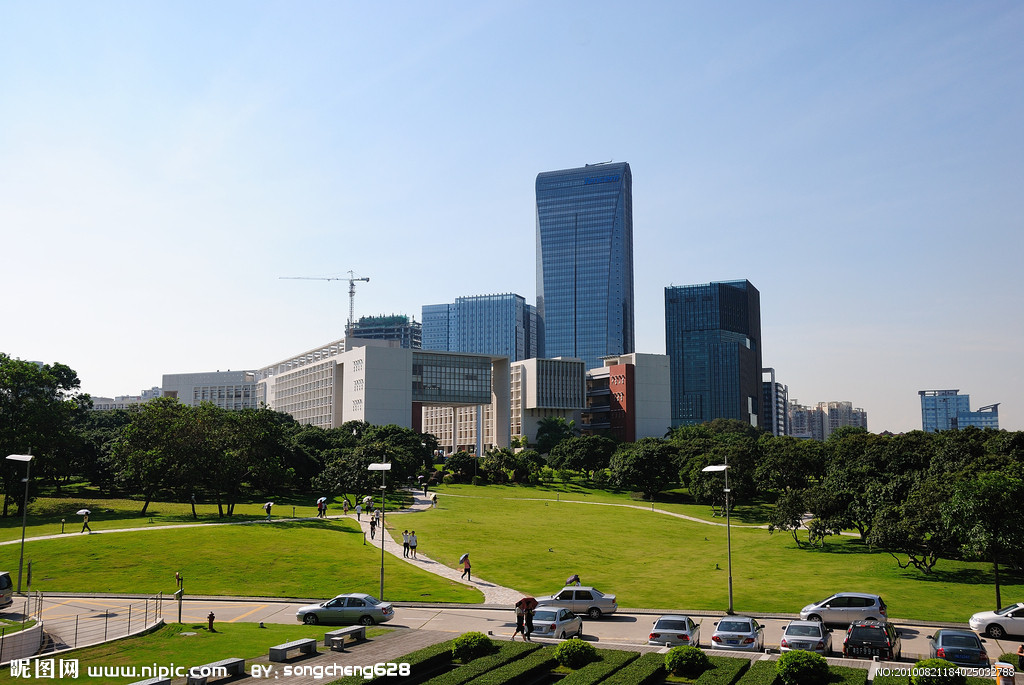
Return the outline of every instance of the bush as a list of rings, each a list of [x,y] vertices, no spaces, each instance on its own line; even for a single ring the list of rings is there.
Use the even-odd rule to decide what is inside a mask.
[[[452,654],[453,658],[465,663],[479,657],[484,656],[492,652],[494,647],[492,641],[485,634],[478,632],[468,632],[455,639],[452,649]]]
[[[912,671],[911,681],[912,685],[965,685],[966,677],[958,671],[956,666],[952,663],[943,659],[924,659],[915,663],[914,667],[917,671]],[[936,672],[933,674],[924,673],[924,669]]]
[[[695,678],[710,666],[710,660],[706,653],[692,645],[673,647],[665,656],[665,669],[673,675],[691,678]]]
[[[442,481],[445,485],[450,485],[458,482],[457,476],[454,474],[444,474]]]
[[[476,486],[485,485],[487,484],[487,479],[481,475],[477,475],[472,477],[472,485]]]
[[[572,639],[562,642],[555,650],[554,656],[560,665],[573,669],[580,668],[590,662],[596,660],[597,656],[595,647],[590,643],[573,637]]]
[[[777,662],[777,670],[780,680],[786,685],[825,685],[829,679],[829,669],[826,659],[820,655],[802,650],[792,650],[781,655]]]

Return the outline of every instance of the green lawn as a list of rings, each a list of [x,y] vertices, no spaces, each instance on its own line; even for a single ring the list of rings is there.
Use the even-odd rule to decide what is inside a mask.
[[[78,659],[78,679],[67,679],[84,685],[95,684],[127,683],[144,679],[140,670],[136,677],[88,676],[88,667],[162,667],[179,666],[185,668],[211,663],[230,656],[252,659],[267,655],[269,647],[302,638],[315,638],[322,644],[324,627],[267,624],[263,629],[252,623],[223,623],[217,625],[217,632],[207,632],[205,624],[171,624],[146,635],[50,656],[55,662],[55,671],[59,676],[60,660]],[[12,678],[7,667],[0,671],[0,683],[26,682],[21,678]],[[367,635],[389,632],[386,628],[371,629]]]
[[[353,520],[316,520],[146,531],[97,535],[81,535],[27,542],[25,555],[33,561],[33,589],[42,591],[158,593],[175,591],[174,572],[182,571],[188,594],[314,598],[330,597],[342,592],[364,592],[379,595],[380,549],[363,543],[363,536]],[[448,580],[387,556],[386,567],[386,599],[414,601],[481,602],[483,596],[478,590]],[[0,568],[17,570],[19,545],[0,546]]]
[[[636,509],[575,504],[559,501],[528,501],[531,488],[443,486],[438,507],[417,516],[416,530],[425,553],[455,568],[460,554],[470,552],[475,576],[533,594],[547,594],[559,588],[566,577],[579,572],[584,583],[617,595],[620,606],[724,610],[727,606],[726,533],[724,526],[711,526]],[[876,592],[884,597],[894,618],[964,621],[971,612],[993,607],[994,597],[990,564],[941,561],[930,578],[914,570],[901,570],[887,553],[873,552],[849,536],[831,538],[822,549],[798,549],[789,533],[770,535],[765,529],[732,527],[734,602],[737,611],[791,613],[836,591]],[[1003,573],[1003,598],[1008,602],[1024,594],[1022,576]],[[474,497],[444,497],[444,493],[479,495]]]

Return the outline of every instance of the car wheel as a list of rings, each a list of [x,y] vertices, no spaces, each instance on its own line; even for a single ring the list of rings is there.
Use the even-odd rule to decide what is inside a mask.
[[[375,624],[374,619],[370,616],[367,615],[360,618],[359,623],[364,626],[370,626]]]
[[[822,619],[819,615],[815,614],[811,614],[808,616],[808,620],[813,621],[817,621],[823,623]]]
[[[578,629],[575,635],[576,638],[578,638],[582,639],[583,632],[582,629],[582,624],[581,624]]]
[[[303,623],[309,625],[317,625],[319,622],[318,615],[311,613],[306,613],[303,618]]]
[[[564,640],[566,637],[566,636],[564,631],[559,634],[558,639]]]
[[[600,609],[596,607],[593,607],[588,610],[588,616],[592,619],[598,619],[601,617],[602,613]]]
[[[1006,634],[1005,630],[998,624],[990,624],[986,629],[985,633],[988,636],[995,639],[999,639],[1005,636]]]

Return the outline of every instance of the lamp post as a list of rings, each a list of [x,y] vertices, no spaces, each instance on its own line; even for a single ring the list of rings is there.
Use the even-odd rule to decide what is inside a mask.
[[[385,481],[386,471],[391,470],[391,463],[371,463],[368,467],[368,471],[381,471],[382,475],[382,484],[380,487],[382,493],[381,512],[381,524],[380,528],[381,540],[381,555],[380,578],[380,595],[379,599],[383,602],[384,592],[384,564],[385,552],[384,548],[385,542],[385,531],[384,527],[385,523]]]
[[[26,465],[24,498],[22,507],[23,519],[21,549],[19,564],[18,581],[17,592],[20,593],[22,586],[22,577],[24,557],[24,551],[25,537],[27,518],[27,502],[29,482],[30,465],[33,455],[29,455],[11,454],[6,457],[7,460],[24,462]]]
[[[731,537],[730,514],[729,500],[730,490],[728,483],[728,464],[712,465],[702,468],[703,472],[725,472],[725,485],[724,489],[725,497],[725,506],[727,522],[728,578],[728,607],[727,614],[731,615],[734,613],[733,600],[733,583],[731,557]]]

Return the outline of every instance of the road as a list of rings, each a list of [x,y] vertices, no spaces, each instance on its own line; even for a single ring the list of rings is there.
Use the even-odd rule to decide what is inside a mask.
[[[458,634],[469,631],[490,633],[499,638],[511,637],[515,625],[512,609],[478,608],[464,605],[444,607],[419,605],[415,606],[396,606],[394,619],[386,625],[442,631]],[[295,611],[306,603],[269,600],[232,600],[204,598],[183,600],[181,610],[181,622],[206,625],[208,613],[214,612],[216,623],[253,622],[296,624]],[[657,613],[634,611],[618,613],[598,620],[584,619],[584,639],[599,643],[626,645],[645,644]],[[52,595],[45,597],[42,619],[54,625],[71,625],[66,619],[79,615],[94,615],[98,612],[118,612],[119,608],[138,601],[111,597]],[[897,620],[897,628],[902,632],[904,660],[915,660],[928,654],[927,637],[941,626],[915,624]],[[757,617],[765,627],[765,645],[777,649],[783,626],[791,619],[780,617]],[[1008,639],[998,640],[983,638],[990,657],[994,662],[1002,653],[1015,653],[1022,642]],[[702,645],[708,646],[715,622],[721,617],[692,612],[690,616],[701,625]],[[169,623],[178,621],[178,604],[169,599],[164,602],[163,617]],[[833,649],[841,652],[843,628],[836,625],[833,629]]]

